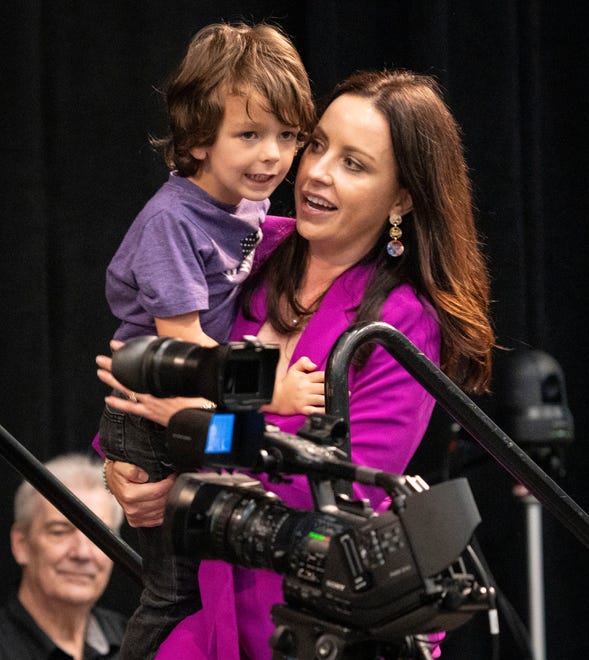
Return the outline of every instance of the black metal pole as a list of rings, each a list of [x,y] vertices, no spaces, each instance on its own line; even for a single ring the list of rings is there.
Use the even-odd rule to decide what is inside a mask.
[[[111,529],[87,507],[68,489],[33,455],[10,434],[4,427],[0,426],[0,455],[29,481],[35,488],[114,561],[119,564],[134,578],[141,582],[141,557],[127,544],[113,533]]]
[[[443,407],[499,464],[530,491],[551,513],[589,549],[589,515],[576,503],[508,436],[454,383],[399,331],[386,323],[374,322],[356,324],[342,334],[332,348],[326,370],[326,412],[349,420],[348,381],[348,371],[352,357],[357,348],[366,343],[374,342],[383,346]]]

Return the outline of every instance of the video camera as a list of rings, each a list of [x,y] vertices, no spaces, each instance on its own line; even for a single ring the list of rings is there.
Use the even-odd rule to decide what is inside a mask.
[[[454,629],[488,606],[494,592],[482,574],[482,585],[466,567],[473,552],[468,543],[481,519],[466,479],[456,479],[430,487],[419,477],[397,475],[352,463],[341,448],[348,429],[343,419],[325,415],[311,415],[295,436],[266,424],[258,408],[271,400],[279,348],[262,345],[253,338],[209,348],[168,338],[146,337],[129,341],[113,355],[113,373],[126,387],[160,396],[203,396],[217,403],[217,410],[184,409],[171,418],[167,434],[170,462],[180,474],[170,492],[165,519],[165,529],[173,552],[196,559],[219,559],[245,567],[266,569],[283,575],[284,604],[271,608],[275,631],[270,642],[275,660],[316,658],[429,657],[426,633]],[[286,480],[288,475],[306,475],[316,509],[302,510],[289,507],[250,474],[267,473],[272,481]],[[338,495],[333,483],[343,480],[382,488],[390,498],[390,509],[377,515],[368,502]],[[195,472],[208,467],[216,472]]]

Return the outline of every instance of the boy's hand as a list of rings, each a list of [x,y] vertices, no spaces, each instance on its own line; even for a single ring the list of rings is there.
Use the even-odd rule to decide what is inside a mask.
[[[275,384],[272,402],[262,407],[260,411],[276,413],[283,415],[325,413],[324,376],[324,371],[315,371],[317,367],[308,357],[304,356],[291,366],[283,379]]]

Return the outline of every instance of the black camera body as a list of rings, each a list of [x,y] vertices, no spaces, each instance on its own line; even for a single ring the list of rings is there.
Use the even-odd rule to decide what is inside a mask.
[[[371,638],[385,642],[429,630],[448,630],[464,623],[482,605],[479,600],[471,599],[474,579],[462,569],[449,569],[459,558],[480,520],[467,480],[460,479],[442,483],[407,497],[397,512],[389,511],[376,515],[369,506],[343,506],[332,512],[301,510],[286,506],[276,495],[265,490],[256,479],[242,474],[186,473],[179,475],[169,497],[165,525],[174,553],[198,559],[221,559],[240,566],[266,569],[284,575],[283,594],[287,604],[320,618],[369,631]]]

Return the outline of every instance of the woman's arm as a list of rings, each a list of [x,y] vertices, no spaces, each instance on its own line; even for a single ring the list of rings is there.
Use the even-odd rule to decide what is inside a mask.
[[[432,396],[381,346],[376,346],[363,369],[351,369],[349,385],[350,393],[349,407],[353,462],[402,475],[427,429],[435,401]],[[429,306],[423,306],[408,288],[403,287],[392,294],[383,309],[382,320],[399,330],[435,364],[439,364],[440,342],[440,333],[437,321]]]

